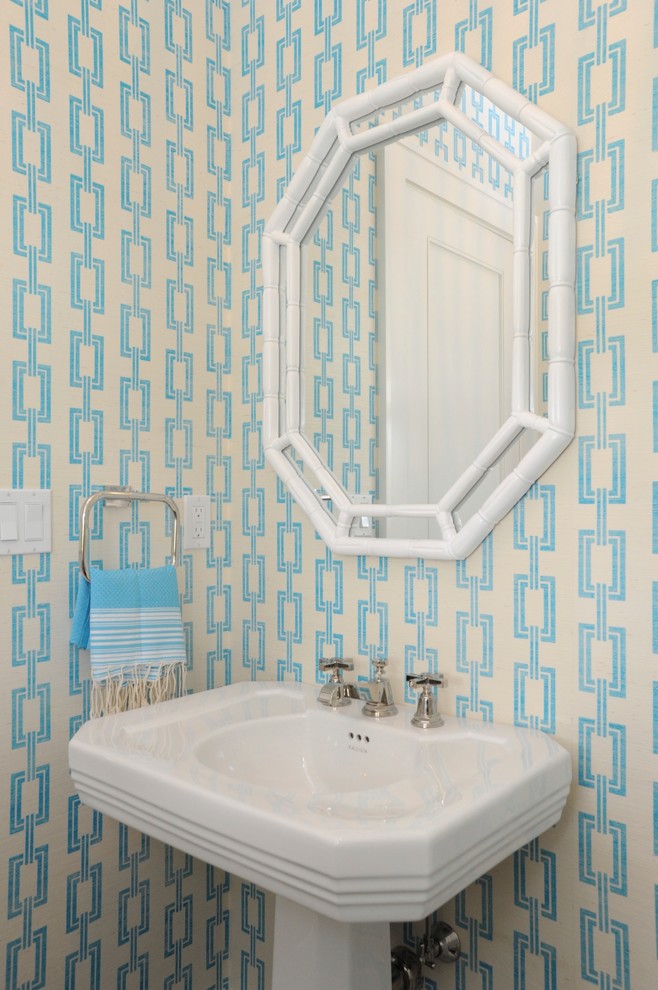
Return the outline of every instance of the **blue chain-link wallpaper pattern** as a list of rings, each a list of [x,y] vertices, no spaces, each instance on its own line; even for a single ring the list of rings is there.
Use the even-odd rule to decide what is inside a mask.
[[[182,494],[208,492],[213,500],[213,542],[208,553],[186,554],[180,574],[190,682],[196,690],[247,677],[316,680],[319,655],[352,655],[361,677],[374,657],[389,657],[398,697],[404,698],[404,673],[430,667],[448,675],[443,707],[464,717],[533,726],[554,734],[574,755],[574,785],[562,822],[460,894],[442,913],[461,932],[463,953],[456,967],[427,974],[425,990],[650,990],[658,972],[658,417],[658,0],[125,0],[5,0],[0,15],[0,138],[7,150],[0,202],[4,347],[0,376],[2,485],[53,488],[53,554],[0,559],[2,660],[7,680],[0,702],[0,911],[7,990],[130,988],[267,990],[270,972],[273,899],[253,885],[223,874],[84,809],[71,788],[66,766],[66,740],[89,712],[88,666],[67,641],[76,583],[79,500],[106,482]],[[570,448],[469,560],[457,564],[333,558],[264,464],[260,439],[260,236],[264,222],[331,104],[454,48],[465,51],[572,127],[578,136],[578,436]],[[344,303],[349,370],[337,366],[332,392],[357,409],[358,333],[368,340],[373,259],[351,235],[367,228],[371,197],[353,181],[335,212],[348,216],[344,272],[333,272],[335,297]],[[160,536],[135,512],[116,539],[120,563],[159,560]],[[349,462],[354,433],[332,432],[337,463]],[[94,556],[112,542],[111,520],[96,516]],[[395,936],[414,942],[417,926],[400,926]]]

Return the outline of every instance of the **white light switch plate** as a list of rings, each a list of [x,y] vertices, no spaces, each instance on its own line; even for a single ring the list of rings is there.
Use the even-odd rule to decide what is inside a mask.
[[[51,490],[20,489],[14,490],[0,489],[0,555],[12,555],[28,553],[51,552]]]

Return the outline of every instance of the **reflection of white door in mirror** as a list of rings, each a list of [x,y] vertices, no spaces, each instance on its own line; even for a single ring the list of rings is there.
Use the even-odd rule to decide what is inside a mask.
[[[473,460],[511,411],[511,366],[513,215],[511,204],[443,168],[438,157],[426,155],[418,141],[413,139],[388,146],[384,151],[384,317],[381,331],[386,367],[396,372],[384,376],[386,393],[382,430],[385,440],[384,501],[390,504],[436,503]],[[386,520],[382,536],[406,538],[440,538],[434,519],[393,517]],[[510,469],[508,452],[505,465],[501,462],[459,509],[463,519],[484,501]]]

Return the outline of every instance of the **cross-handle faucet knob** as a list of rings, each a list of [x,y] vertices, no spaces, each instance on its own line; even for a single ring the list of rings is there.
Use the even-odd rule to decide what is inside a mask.
[[[421,689],[416,712],[410,723],[423,729],[437,727],[444,724],[441,714],[435,708],[434,699],[431,688],[435,686],[444,686],[447,682],[443,674],[432,674],[428,672],[418,674],[408,674],[406,680],[413,688]]]
[[[348,658],[319,658],[319,669],[324,672],[331,672],[333,680],[339,680],[342,676],[342,671],[346,670],[350,671],[354,669],[354,665],[352,660]]]
[[[412,686],[418,688],[426,686],[424,685],[435,686],[444,686],[447,682],[443,674],[433,674],[429,672],[424,672],[419,674],[407,674],[406,679]]]
[[[343,670],[351,671],[354,667],[353,660],[346,658],[319,658],[319,669],[331,675],[329,680],[322,687],[318,696],[318,701],[333,708],[342,707],[349,704],[352,699],[360,700],[360,694],[356,685],[343,682]]]

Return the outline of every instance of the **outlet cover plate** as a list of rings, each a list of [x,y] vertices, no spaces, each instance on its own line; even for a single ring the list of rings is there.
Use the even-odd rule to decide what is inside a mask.
[[[183,530],[183,550],[206,549],[210,547],[211,528],[210,523],[210,513],[211,503],[210,496],[204,495],[184,495]]]

